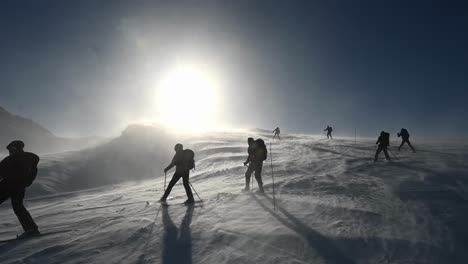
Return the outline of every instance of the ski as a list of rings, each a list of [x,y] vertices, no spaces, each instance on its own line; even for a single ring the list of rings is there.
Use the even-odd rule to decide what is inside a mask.
[[[249,195],[252,195],[265,196],[265,193],[263,192],[248,190],[243,189],[242,188],[241,193]]]
[[[25,237],[19,237],[1,240],[0,239],[0,244],[1,244],[14,241],[20,241],[27,240],[40,237],[56,234],[64,233],[74,231],[74,229],[64,229],[66,230],[62,230],[46,231],[36,235],[33,235]]]
[[[199,205],[201,206],[203,205],[203,201],[196,201],[192,203],[187,203],[187,204],[184,202],[178,203],[174,203],[160,202],[162,206],[168,207],[169,206],[180,205],[191,206],[195,206]]]
[[[146,201],[146,206],[144,207],[152,206],[150,205],[156,204],[160,204],[167,203],[167,200],[172,200],[176,197],[171,197],[173,196],[169,197],[164,202],[162,201],[156,200],[158,201]]]

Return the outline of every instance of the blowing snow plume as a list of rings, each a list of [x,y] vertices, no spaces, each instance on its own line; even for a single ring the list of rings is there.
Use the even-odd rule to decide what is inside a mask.
[[[172,155],[174,139],[162,129],[149,126],[132,125],[126,128],[119,137],[99,146],[85,150],[54,154],[43,156],[39,165],[39,174],[37,178],[37,184],[33,185],[30,192],[33,196],[73,191],[129,181],[141,180],[161,176],[164,167]]]

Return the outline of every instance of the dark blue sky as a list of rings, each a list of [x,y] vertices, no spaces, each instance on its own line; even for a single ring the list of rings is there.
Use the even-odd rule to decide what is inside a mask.
[[[176,60],[196,60],[218,68],[226,84],[222,91],[224,121],[235,127],[263,127],[272,129],[277,125],[291,132],[318,133],[328,124],[343,134],[353,134],[356,126],[360,135],[373,136],[382,130],[395,132],[403,126],[421,137],[465,136],[468,128],[468,73],[468,3],[463,1],[183,1],[72,1],[9,1],[0,1],[0,105],[11,111],[33,119],[60,135],[105,135],[118,132],[127,122],[147,116],[150,105],[151,81]]]

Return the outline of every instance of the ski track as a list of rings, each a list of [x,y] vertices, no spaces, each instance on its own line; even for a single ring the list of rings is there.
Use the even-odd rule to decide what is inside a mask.
[[[191,175],[191,183],[204,200],[203,204],[190,207],[180,205],[186,198],[181,183],[173,189],[170,207],[161,207],[157,202],[163,191],[163,178],[141,182],[119,184],[92,189],[33,198],[27,201],[27,206],[43,231],[69,229],[73,231],[0,244],[0,263],[264,263],[465,263],[468,230],[465,226],[468,215],[467,148],[429,144],[415,146],[419,153],[413,154],[406,147],[399,153],[395,146],[391,147],[393,161],[387,163],[382,155],[377,163],[373,162],[375,147],[372,140],[337,139],[331,140],[305,135],[283,136],[284,140],[271,142],[266,140],[270,158],[264,162],[263,178],[267,195],[261,196],[254,193],[243,193],[245,168],[242,164],[246,157],[245,133],[215,133],[208,136],[187,139],[196,153],[197,170]],[[9,204],[4,203],[0,208],[0,240],[13,237],[21,231]],[[54,179],[54,165],[47,162],[47,170],[51,172],[40,188],[60,189],[62,178]],[[273,206],[271,170],[271,156],[275,175],[276,211]],[[56,153],[53,159],[62,159]],[[254,181],[253,192],[258,189]]]

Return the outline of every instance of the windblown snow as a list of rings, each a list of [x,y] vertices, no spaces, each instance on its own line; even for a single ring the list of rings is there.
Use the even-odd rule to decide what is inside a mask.
[[[433,143],[415,144],[418,152],[413,154],[407,149],[397,152],[395,144],[391,147],[393,160],[373,163],[374,141],[361,139],[355,144],[354,140],[346,139],[327,140],[322,137],[307,135],[284,135],[284,140],[271,142],[266,140],[270,152],[262,170],[267,196],[256,195],[256,182],[252,193],[243,193],[247,136],[268,138],[265,133],[219,133],[184,138],[184,146],[196,152],[196,170],[191,176],[191,183],[204,202],[189,208],[181,204],[186,198],[181,182],[173,189],[169,207],[162,207],[156,202],[162,194],[164,183],[163,166],[170,162],[173,154],[167,148],[135,150],[133,156],[143,152],[152,154],[143,156],[128,168],[122,153],[113,153],[108,149],[58,154],[43,157],[38,178],[31,188],[26,205],[45,235],[31,239],[0,243],[0,263],[214,263],[296,263],[466,263],[468,244],[468,186],[467,171],[468,147]],[[0,239],[9,239],[22,232],[10,205],[5,203],[0,206]],[[94,180],[100,173],[86,171],[90,154],[97,158],[92,167],[118,168],[114,170],[101,168],[102,180]],[[275,180],[275,197],[273,193],[272,172]],[[119,175],[113,179],[111,172]]]

